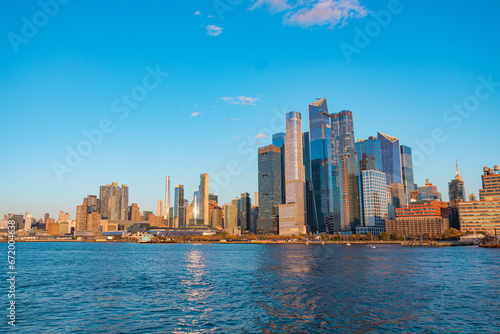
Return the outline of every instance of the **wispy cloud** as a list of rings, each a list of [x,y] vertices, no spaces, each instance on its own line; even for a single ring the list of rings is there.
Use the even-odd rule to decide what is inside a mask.
[[[210,14],[211,15],[206,16],[209,18],[213,18],[214,16]]]
[[[291,4],[286,0],[254,0],[254,4],[250,6],[249,10],[253,10],[257,8],[266,7],[268,11],[272,14],[279,12],[284,12],[283,17],[283,23],[289,25],[294,25],[303,27],[320,26],[327,26],[331,28],[343,26],[351,19],[360,18],[364,17],[369,13],[368,9],[360,4],[359,0],[301,0]]]
[[[255,97],[239,96],[237,97],[224,97],[220,98],[220,99],[225,101],[227,104],[242,105],[251,105],[255,106],[256,105],[255,102],[259,101],[259,99]]]
[[[257,142],[253,144],[250,144],[250,146],[260,146],[264,143],[260,142]]]
[[[260,133],[256,135],[255,138],[264,139],[264,138],[268,138],[268,137],[267,135],[263,133]]]
[[[192,112],[190,116],[193,117],[195,117],[201,114],[203,112]]]
[[[207,33],[210,36],[217,36],[222,33],[223,29],[224,28],[214,25],[206,25]]]
[[[193,14],[196,15],[201,15],[201,12],[199,11],[197,11]]]

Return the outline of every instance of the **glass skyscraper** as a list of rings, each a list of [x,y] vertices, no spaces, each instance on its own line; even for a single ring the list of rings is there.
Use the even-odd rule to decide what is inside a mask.
[[[407,198],[407,203],[410,204],[411,202],[411,191],[416,190],[416,186],[414,182],[414,175],[412,157],[412,152],[411,148],[407,146],[401,145],[400,148],[401,155],[402,173],[402,181]]]
[[[272,145],[279,147],[283,147],[285,142],[285,133],[283,132],[279,132],[281,133],[276,133],[272,135]]]
[[[314,213],[313,211],[313,222],[311,226],[312,231],[319,232],[327,232],[327,220],[330,227],[329,232],[333,232],[332,219],[333,210],[332,193],[332,175],[331,154],[332,136],[330,120],[330,116],[328,113],[327,100],[323,98],[308,105],[309,119],[309,131],[312,187]]]
[[[359,183],[359,171],[358,160],[354,142],[354,136],[353,115],[351,111],[346,110],[330,115],[331,119],[332,139],[331,149],[332,163],[332,176],[333,224],[334,230],[348,232],[354,230],[356,226],[360,224]]]
[[[382,162],[381,143],[376,137],[370,137],[366,140],[360,140],[354,144],[357,152],[360,171],[369,170],[382,171]]]
[[[362,180],[363,202],[363,227],[372,227],[377,226],[383,228],[385,221],[388,217],[387,187],[386,182],[386,174],[380,171],[372,170],[366,170],[361,172]]]
[[[259,207],[257,225],[257,233],[278,233],[278,206],[283,203],[282,198],[282,152],[281,148],[273,145],[263,147],[259,148],[258,153],[258,185]]]
[[[306,191],[306,214],[307,212],[306,221],[307,225],[312,226],[314,225],[314,219],[313,212],[314,214],[312,188],[313,190],[311,175],[311,168],[310,147],[309,132],[305,132],[303,135],[303,161],[305,169]]]
[[[185,218],[184,195],[184,186],[182,185],[176,185],[175,187],[174,202],[174,211],[173,215],[174,221],[174,227],[177,228],[186,225]]]
[[[381,142],[382,158],[382,165],[383,171],[387,176],[387,185],[390,185],[394,183],[402,183],[402,179],[401,174],[402,173],[401,160],[400,146],[399,139],[382,133],[378,132],[378,138]]]

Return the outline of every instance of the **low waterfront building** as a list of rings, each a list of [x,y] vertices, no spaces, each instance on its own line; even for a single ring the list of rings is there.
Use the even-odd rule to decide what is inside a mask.
[[[482,201],[462,202],[458,203],[459,207],[460,229],[462,233],[469,232],[477,233],[482,232],[491,235],[495,235],[495,228],[499,234],[500,232],[500,200],[495,200],[491,201]]]

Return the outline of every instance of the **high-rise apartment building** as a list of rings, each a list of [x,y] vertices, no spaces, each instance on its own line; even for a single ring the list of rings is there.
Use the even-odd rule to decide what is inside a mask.
[[[206,173],[200,175],[200,181],[201,203],[201,209],[202,215],[200,218],[204,220],[204,225],[210,225],[210,218],[209,197],[209,175]]]
[[[241,193],[240,210],[240,222],[241,230],[243,231],[247,231],[251,232],[251,199],[249,193]]]
[[[332,188],[332,158],[331,154],[332,142],[332,132],[330,120],[330,116],[328,112],[327,102],[324,97],[308,105],[309,119],[309,132],[310,150],[313,203],[314,209],[312,230],[316,232],[327,232],[327,224],[333,231],[333,215]]]
[[[157,217],[163,217],[163,203],[162,199],[158,199],[157,206]]]
[[[132,204],[130,207],[129,220],[134,221],[140,221],[141,219],[140,209],[139,208],[137,203],[132,203]]]
[[[100,186],[100,193],[99,197],[100,201],[100,211],[102,219],[121,220],[127,220],[128,216],[128,196],[129,198],[128,186],[124,184],[120,188],[116,182],[114,182],[110,185]]]
[[[170,176],[166,176],[166,187],[165,192],[164,211],[164,217],[169,223],[170,217],[170,202],[171,200],[170,195],[171,197],[170,190]]]
[[[493,169],[486,167],[483,168],[482,183],[483,188],[479,190],[480,199],[481,201],[490,200],[500,200],[500,168],[497,164]]]
[[[288,112],[286,116],[285,156],[285,193],[286,197],[285,204],[280,204],[279,209],[280,216],[279,223],[279,235],[304,234],[309,233],[305,220],[305,169],[303,161],[302,124],[301,114],[297,112]]]
[[[186,225],[185,218],[184,195],[184,186],[182,185],[176,185],[175,187],[174,202],[174,220],[173,222],[174,226],[172,227],[178,228]]]
[[[380,171],[374,170],[364,170],[361,173],[362,186],[361,184],[363,198],[362,213],[363,214],[362,227],[357,228],[357,232],[364,234],[369,232],[376,235],[380,233],[384,232],[385,221],[388,219],[388,208],[386,184],[386,174]]]
[[[86,203],[87,203],[88,213],[96,212],[99,213],[101,204],[100,203],[100,199],[95,195],[87,195],[89,196],[85,197],[83,201]]]
[[[258,149],[258,193],[260,206],[258,214],[257,229],[257,233],[262,234],[272,233],[277,235],[278,231],[278,211],[279,205],[283,203],[282,198],[282,172],[282,149],[274,145],[269,145]]]

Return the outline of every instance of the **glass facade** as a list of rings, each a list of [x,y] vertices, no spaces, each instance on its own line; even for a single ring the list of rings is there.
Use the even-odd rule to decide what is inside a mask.
[[[382,158],[382,170],[387,176],[387,185],[390,185],[394,183],[402,183],[402,179],[401,174],[402,170],[401,163],[401,157],[399,139],[379,132],[378,134],[378,138],[381,144]]]
[[[182,185],[176,185],[175,187],[174,202],[174,227],[177,228],[181,226],[185,225],[185,218],[184,197],[184,186]]]
[[[278,211],[279,205],[283,203],[282,196],[282,152],[281,148],[273,145],[263,147],[259,148],[258,157],[258,185],[259,207],[257,225],[257,233],[262,234],[272,233],[277,235],[278,231]]]
[[[372,170],[366,170],[361,172],[363,200],[363,226],[367,227],[370,226],[383,226],[388,216],[387,189],[386,180],[386,174],[380,171]]]
[[[272,135],[272,145],[279,147],[283,147],[285,142],[285,133],[283,132],[279,132],[281,133],[276,133]]]
[[[357,156],[355,149],[354,136],[353,115],[351,111],[346,110],[331,115],[332,142],[331,145],[332,167],[332,190],[333,212],[333,231],[349,231],[354,230],[356,226],[360,224],[359,189],[359,170]]]
[[[414,182],[414,177],[412,157],[412,152],[411,148],[407,146],[401,145],[400,148],[401,155],[402,173],[402,180],[407,198],[407,203],[410,204],[411,202],[411,191],[416,190],[416,186]]]
[[[305,132],[303,135],[303,161],[305,169],[306,191],[306,214],[307,212],[306,220],[306,224],[310,226],[314,226],[313,205],[312,185],[311,174],[311,166],[310,151],[310,147],[309,132]]]
[[[308,105],[309,119],[309,129],[312,189],[314,213],[313,211],[313,223],[311,227],[312,231],[319,232],[327,232],[327,220],[331,221],[333,205],[331,192],[332,186],[331,146],[332,136],[330,120],[328,112],[327,102],[324,98]]]
[[[376,137],[370,137],[366,140],[361,140],[355,143],[355,147],[358,157],[360,167],[360,171],[368,170],[383,171],[382,166],[382,160],[381,143]]]

